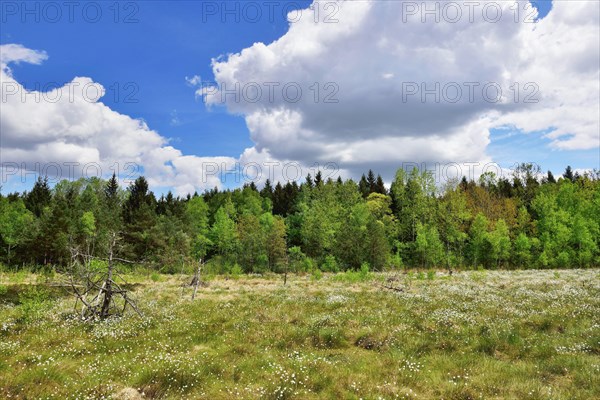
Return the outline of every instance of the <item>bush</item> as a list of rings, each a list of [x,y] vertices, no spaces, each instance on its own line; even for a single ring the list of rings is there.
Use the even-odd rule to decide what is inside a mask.
[[[152,273],[150,277],[153,282],[157,282],[160,281],[160,275],[158,273],[154,272],[155,273]]]
[[[325,260],[321,268],[324,272],[331,272],[336,273],[334,272],[339,272],[339,266],[337,261],[335,257],[331,255],[325,256]]]
[[[238,263],[235,263],[232,268],[231,267],[230,273],[233,278],[237,278],[244,273],[241,267]]]
[[[364,262],[361,264],[360,271],[360,275],[363,280],[365,280],[369,277],[370,267],[368,262]]]
[[[321,279],[323,275],[321,271],[317,268],[313,268],[311,274],[313,279],[315,280],[319,280]]]
[[[27,322],[31,322],[40,316],[49,306],[49,294],[47,291],[33,287],[32,287],[19,294],[19,299],[21,314],[20,321]]]

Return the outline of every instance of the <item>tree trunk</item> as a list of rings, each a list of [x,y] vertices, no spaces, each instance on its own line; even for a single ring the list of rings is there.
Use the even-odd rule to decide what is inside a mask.
[[[202,259],[200,259],[196,271],[193,282],[194,284],[194,290],[192,296],[192,300],[194,300],[200,283],[201,275],[201,270],[203,263]]]
[[[104,288],[104,298],[100,314],[101,319],[106,319],[109,315],[110,306],[112,299],[112,292],[113,270],[113,250],[111,245],[109,256],[108,265],[108,272],[107,277]]]

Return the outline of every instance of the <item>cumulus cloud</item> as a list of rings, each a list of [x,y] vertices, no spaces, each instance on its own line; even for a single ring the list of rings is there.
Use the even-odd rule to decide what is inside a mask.
[[[0,46],[0,73],[2,117],[0,122],[1,140],[0,147],[4,172],[3,178],[16,173],[15,168],[46,173],[63,178],[96,175],[102,170],[104,177],[116,170],[132,177],[138,173],[146,174],[152,187],[172,187],[178,194],[185,194],[191,191],[222,185],[218,174],[207,174],[202,171],[208,165],[217,165],[221,168],[231,168],[236,160],[231,158],[200,157],[183,155],[181,151],[169,145],[168,140],[147,126],[145,122],[114,111],[99,101],[105,93],[103,86],[85,77],[76,77],[64,86],[44,92],[26,90],[13,76],[8,64],[22,62],[38,64],[47,58],[46,53],[11,44]]]
[[[98,163],[106,172],[116,162],[140,165],[154,187],[172,187],[179,194],[221,185],[223,171],[242,170],[242,174],[256,177],[256,181],[298,179],[319,167],[353,178],[371,167],[389,178],[401,163],[457,163],[464,166],[473,161],[483,165],[491,160],[486,152],[492,128],[509,128],[517,132],[546,132],[551,146],[562,151],[597,148],[600,141],[599,9],[594,1],[555,1],[549,14],[536,22],[537,11],[527,8],[528,1],[478,1],[472,11],[466,3],[456,2],[462,15],[458,19],[440,2],[372,1],[333,1],[313,3],[319,14],[309,9],[289,14],[294,20],[287,33],[271,44],[257,43],[239,52],[215,58],[212,63],[215,85],[206,87],[199,76],[186,77],[186,83],[196,89],[210,107],[224,105],[229,112],[243,116],[255,146],[245,150],[238,158],[185,155],[143,121],[115,112],[101,102],[105,89],[90,78],[77,77],[62,87],[45,92],[27,91],[14,77],[9,65],[24,63],[41,64],[49,55],[16,44],[0,45],[0,80],[2,84],[1,153],[3,163],[16,162],[31,170],[34,163]],[[423,13],[426,8],[441,13],[440,17]],[[253,173],[251,165],[259,165],[260,173]]]
[[[549,16],[535,22],[538,12],[526,1],[505,2],[483,1],[472,9],[458,1],[462,17],[457,20],[451,12],[442,10],[443,2],[365,1],[336,1],[336,23],[315,22],[314,11],[302,10],[302,18],[294,20],[286,34],[271,44],[258,43],[237,53],[213,59],[213,69],[216,85],[197,89],[210,106],[225,105],[230,112],[243,115],[255,146],[246,156],[262,154],[278,160],[296,160],[304,164],[335,162],[354,175],[373,165],[388,175],[403,161],[428,162],[448,162],[489,161],[486,151],[490,128],[512,126],[525,132],[550,130],[551,145],[561,149],[587,149],[599,146],[599,125],[598,6],[592,1],[555,2]],[[422,11],[437,8],[441,16],[427,15]],[[312,7],[322,7],[333,2],[317,2]]]

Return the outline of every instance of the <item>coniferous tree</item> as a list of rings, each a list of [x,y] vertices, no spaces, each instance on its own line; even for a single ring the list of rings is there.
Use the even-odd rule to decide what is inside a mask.
[[[358,184],[359,190],[363,197],[365,200],[370,193],[370,186],[364,174],[363,174]]]
[[[377,183],[376,178],[374,172],[370,169],[369,169],[366,180],[367,180],[368,190],[368,194],[376,192],[377,187],[376,185]]]
[[[128,189],[128,196],[123,206],[124,236],[124,240],[128,248],[126,252],[128,256],[136,260],[142,260],[149,253],[151,241],[150,233],[156,222],[156,201],[152,192],[149,192],[149,188],[147,180],[143,177],[139,177],[135,181]]]
[[[47,176],[43,178],[40,176],[37,180],[32,189],[25,197],[25,205],[29,211],[31,211],[37,218],[41,217],[45,207],[49,206],[52,198],[52,194],[48,182],[48,178]]]
[[[374,193],[387,194],[387,189],[386,191],[385,185],[381,176],[382,175],[378,175],[377,178],[373,192]]]
[[[305,183],[307,187],[312,188],[314,185],[314,183],[310,173],[309,173],[306,178]]]
[[[267,179],[263,188],[260,193],[263,198],[267,198],[271,200],[272,200],[273,196],[273,188],[270,180],[268,179]]]
[[[572,169],[570,165],[568,166],[567,166],[564,173],[563,174],[563,178],[571,181],[572,182],[576,181],[575,180],[575,177]]]
[[[322,174],[320,170],[318,170],[315,176],[315,180],[314,182],[316,187],[318,187],[322,185],[323,183]]]

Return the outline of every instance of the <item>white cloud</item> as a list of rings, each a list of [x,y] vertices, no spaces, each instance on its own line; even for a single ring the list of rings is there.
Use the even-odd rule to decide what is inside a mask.
[[[12,62],[17,64],[21,62],[24,62],[38,65],[48,58],[46,52],[33,50],[24,47],[24,46],[17,44],[9,44],[0,46],[0,69],[4,71],[8,69],[8,64]]]
[[[315,23],[312,12],[304,9],[302,19],[293,23],[286,34],[271,44],[258,43],[237,53],[212,60],[217,87],[198,89],[210,106],[224,104],[230,112],[243,115],[256,145],[246,156],[264,154],[279,160],[297,160],[304,164],[332,161],[355,174],[371,166],[389,174],[403,161],[463,162],[488,160],[489,128],[511,125],[526,132],[555,129],[549,136],[554,147],[565,149],[585,149],[599,146],[599,128],[598,7],[593,1],[555,2],[550,14],[536,23],[523,22],[530,13],[525,9],[526,1],[512,2],[479,2],[471,22],[468,8],[462,7],[462,19],[453,24],[442,18],[439,24],[430,15],[424,24],[421,13],[407,16],[407,3],[400,1],[338,1],[336,5],[338,23]],[[436,102],[433,96],[407,95],[412,81],[419,90],[440,84],[441,100]],[[297,83],[304,91],[298,102],[286,101],[281,89],[287,83]],[[482,88],[491,81],[502,89],[502,98],[496,103],[485,97]],[[337,103],[324,104],[322,97],[335,91],[323,89],[328,82],[333,82],[339,90],[336,95]],[[525,98],[536,86],[524,87],[529,81],[539,87],[538,103],[526,103]],[[447,99],[456,97],[451,90],[443,97],[443,87],[448,84],[447,90],[459,86],[463,95],[454,103]],[[255,101],[256,96],[243,91],[261,85],[262,95]],[[273,97],[268,96],[266,83],[278,83]],[[413,3],[432,10],[442,2]],[[473,101],[469,98],[470,82],[478,83]],[[492,24],[495,7],[501,7],[501,18]],[[320,85],[319,102],[314,101],[314,82]],[[237,87],[240,100],[223,92]],[[514,3],[520,7],[519,23],[515,22]],[[519,83],[519,99],[514,98],[515,83]],[[493,98],[495,88],[491,86],[486,94]],[[483,16],[488,3],[492,10]]]
[[[588,1],[554,1],[551,13],[536,23],[514,23],[514,2],[487,2],[502,6],[502,18],[494,24],[482,18],[483,1],[476,7],[472,23],[467,8],[462,8],[462,19],[455,23],[435,23],[430,15],[423,24],[421,13],[408,15],[405,2],[397,1],[336,1],[336,23],[315,22],[313,13],[305,9],[286,34],[271,44],[257,43],[239,53],[213,59],[216,88],[196,88],[210,106],[225,104],[229,112],[243,115],[255,146],[245,150],[239,158],[186,156],[145,123],[110,109],[100,101],[105,89],[90,78],[76,77],[65,86],[46,93],[24,90],[8,66],[21,62],[41,64],[49,55],[14,44],[0,46],[2,161],[31,164],[58,162],[99,163],[106,170],[116,162],[139,164],[154,187],[172,187],[179,194],[221,185],[221,172],[254,162],[263,166],[262,182],[269,176],[267,170],[271,165],[275,180],[295,177],[294,165],[300,165],[304,177],[315,165],[338,164],[342,177],[356,176],[371,167],[389,177],[402,162],[450,163],[488,162],[489,128],[512,126],[525,132],[547,131],[553,147],[564,151],[599,147],[599,18],[597,3]],[[496,82],[504,92],[497,104],[484,99],[481,87],[488,82]],[[420,90],[435,88],[436,83],[451,90],[437,102],[431,93],[422,98]],[[529,82],[537,83],[539,103],[525,103],[523,97],[532,91],[523,86]],[[296,103],[285,99],[284,85],[293,90],[300,86],[302,94]],[[447,100],[458,86],[463,95],[454,103]],[[189,86],[200,87],[201,77],[185,78]],[[510,87],[518,81],[520,96],[516,102]],[[479,83],[472,101],[469,95],[470,81]],[[248,101],[257,86],[263,91],[256,101]],[[238,99],[218,89],[238,90]],[[332,8],[320,10],[321,22]],[[332,2],[319,2],[317,7],[331,7]],[[444,2],[428,2],[427,8],[432,8]],[[528,14],[522,11],[520,21]]]
[[[86,176],[86,172],[95,176],[100,167],[105,177],[117,168],[126,175],[133,171],[132,164],[138,165],[153,187],[172,187],[181,195],[192,186],[197,190],[221,185],[219,176],[208,176],[199,169],[204,165],[215,164],[230,166],[235,162],[233,158],[184,156],[178,149],[168,145],[168,141],[144,122],[116,112],[99,101],[105,92],[103,87],[89,78],[77,77],[64,86],[48,92],[28,91],[14,78],[7,64],[23,62],[40,63],[46,58],[45,53],[28,49],[18,45],[1,45],[0,49],[2,68],[0,72],[2,118],[0,122],[2,164],[14,174],[14,167],[57,175],[63,178]],[[69,163],[78,163],[77,167],[69,167]]]
[[[185,79],[188,85],[193,87],[194,86],[198,86],[202,81],[200,76],[199,75],[195,75],[189,79],[186,75]]]

